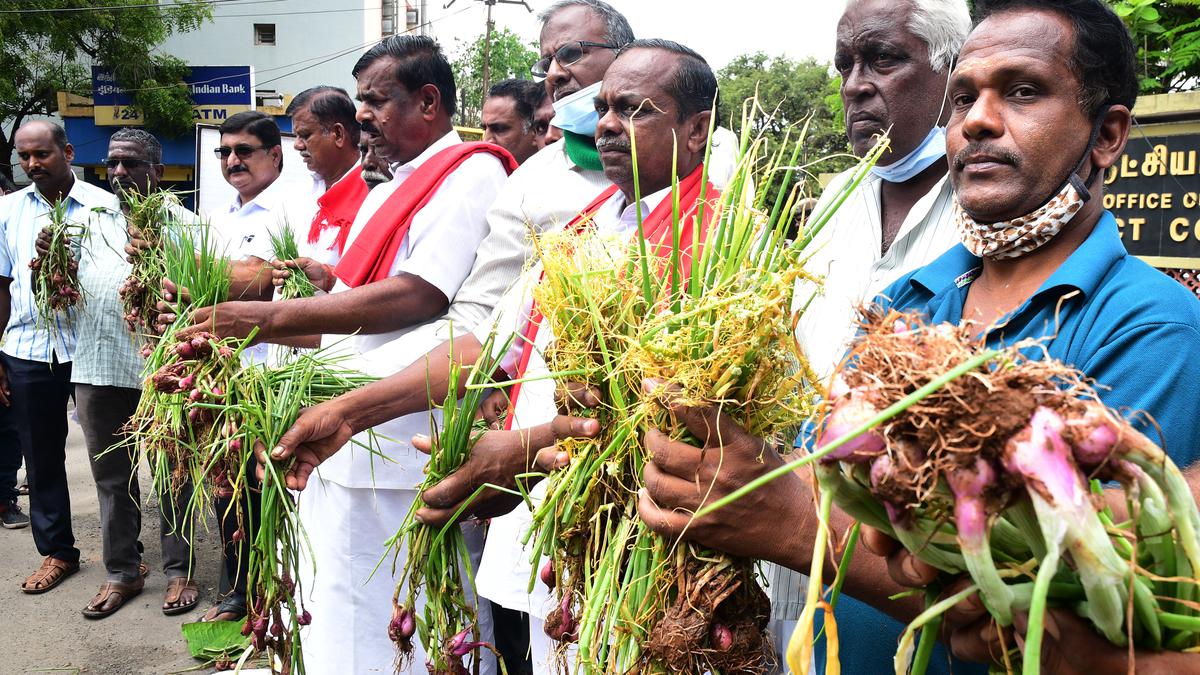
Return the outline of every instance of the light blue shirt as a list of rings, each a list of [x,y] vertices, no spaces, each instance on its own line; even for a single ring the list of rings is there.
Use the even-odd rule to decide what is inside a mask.
[[[4,235],[0,248],[0,276],[12,278],[9,288],[11,300],[10,313],[2,352],[15,358],[46,363],[56,360],[61,363],[74,361],[76,345],[75,311],[60,312],[55,318],[55,331],[39,326],[31,284],[32,278],[28,263],[36,257],[35,243],[39,232],[51,222],[52,205],[32,186],[0,198],[0,234]],[[66,199],[68,220],[93,227],[120,207],[115,196],[76,177]],[[96,208],[108,210],[108,215],[94,212]],[[87,302],[86,293],[82,301]]]

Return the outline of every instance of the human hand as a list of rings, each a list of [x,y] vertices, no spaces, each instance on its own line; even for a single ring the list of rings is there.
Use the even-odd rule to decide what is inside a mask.
[[[157,313],[153,327],[155,333],[161,335],[175,322],[180,306],[190,303],[190,295],[187,288],[178,288],[175,283],[168,278],[163,277],[160,283],[162,299],[156,303],[155,308]]]
[[[1086,621],[1068,608],[1050,608],[1046,613],[1043,624],[1044,628],[1041,655],[1042,671],[1059,675],[1125,675],[1134,671],[1139,675],[1173,675],[1200,672],[1200,654],[1178,652],[1137,650],[1132,653],[1133,663],[1129,661],[1130,653],[1127,648],[1115,646],[1103,637]],[[1019,646],[1025,650],[1028,616],[1024,612],[1014,615],[1014,623],[1017,629],[1016,639]]]
[[[507,389],[496,389],[486,397],[480,405],[480,414],[491,430],[501,430],[508,412],[510,403]]]
[[[247,339],[257,327],[258,330],[249,344],[257,344],[267,340],[267,327],[273,303],[257,301],[230,301],[217,304],[212,307],[200,307],[195,309],[191,325],[183,329],[179,334],[182,339],[201,332],[209,332],[221,338]]]
[[[278,467],[291,457],[295,459],[285,473],[285,483],[289,489],[302,490],[306,487],[309,477],[318,466],[332,456],[352,438],[354,432],[343,410],[343,401],[336,398],[302,410],[295,422],[281,437],[268,456],[265,447],[259,444],[254,448],[259,461],[258,474],[262,479],[266,462],[273,461]]]
[[[493,485],[516,491],[518,476],[529,471],[535,451],[555,445],[558,441],[574,438],[590,438],[599,434],[599,423],[592,419],[558,416],[553,421],[530,429],[485,432],[472,447],[470,456],[460,468],[420,495],[425,504],[416,514],[418,520],[428,525],[442,525],[454,519],[485,518],[495,517],[512,511],[523,500],[519,495],[488,488],[476,493],[484,485]],[[429,436],[415,436],[412,445],[426,454],[432,449]]]
[[[35,249],[37,258],[41,258],[45,256],[49,253],[52,239],[52,234],[50,228],[44,227],[39,232],[35,242]]]
[[[0,403],[6,407],[11,407],[11,391],[6,369],[0,363]]]
[[[143,235],[138,227],[132,224],[127,224],[127,233],[128,239],[125,245],[124,250],[130,263],[135,263],[137,258],[142,255],[144,251],[150,248],[149,244],[143,237]]]
[[[332,267],[310,258],[300,257],[293,260],[280,261],[275,259],[269,263],[272,268],[272,284],[276,287],[282,287],[285,280],[293,274],[293,270],[298,270],[304,274],[315,287],[328,293],[332,288],[336,280]]]
[[[957,659],[974,662],[988,662],[1002,664],[1006,641],[1002,638],[1001,629],[986,610],[977,593],[973,593],[942,615],[940,639]],[[886,534],[868,526],[862,526],[861,542],[868,551],[886,559],[889,575],[894,582],[903,587],[921,589],[934,582],[940,575],[940,571],[922,561]],[[943,598],[957,594],[971,584],[970,578],[964,575],[949,582],[938,597]],[[1007,639],[1007,644],[1011,645],[1011,639]]]
[[[555,401],[560,415],[582,415],[600,405],[600,390],[596,387],[573,381],[563,381],[556,386]],[[563,469],[570,463],[571,458],[570,453],[560,450],[557,444],[540,449],[535,456],[535,464],[536,468],[547,473]]]
[[[648,379],[643,385],[649,393],[659,393],[663,407],[699,441],[700,447],[670,437],[656,429],[647,430],[644,443],[651,460],[644,468],[644,488],[639,494],[638,511],[645,524],[671,541],[682,538],[734,555],[774,561],[791,566],[798,544],[779,529],[780,522],[797,524],[787,531],[800,533],[802,521],[812,520],[811,499],[800,476],[791,472],[725,507],[696,519],[692,515],[704,505],[717,501],[760,476],[784,464],[782,457],[761,439],[752,436],[714,405],[690,407],[679,400],[674,389]]]

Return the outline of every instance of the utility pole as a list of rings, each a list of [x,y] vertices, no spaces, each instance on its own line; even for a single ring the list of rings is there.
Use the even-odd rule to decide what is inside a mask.
[[[475,0],[483,3],[486,7],[486,24],[483,57],[482,82],[482,96],[486,96],[490,83],[490,55],[492,34],[494,30],[494,22],[492,16],[492,7],[497,4],[508,4],[524,6],[529,12],[533,12],[533,8],[528,5],[524,0]],[[449,0],[442,9],[447,9],[458,0]]]

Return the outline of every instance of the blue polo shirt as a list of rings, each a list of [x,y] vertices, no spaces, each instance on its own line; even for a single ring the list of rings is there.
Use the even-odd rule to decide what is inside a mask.
[[[1200,388],[1200,300],[1180,284],[1126,252],[1113,215],[1106,211],[1089,236],[1030,298],[986,334],[987,345],[995,347],[1028,338],[1042,338],[1046,355],[1076,367],[1096,381],[1104,404],[1123,413],[1142,431],[1159,442],[1178,465],[1184,468],[1200,458],[1200,425],[1196,422]],[[969,285],[979,273],[981,261],[959,244],[930,264],[898,279],[875,300],[886,308],[923,313],[930,323],[960,323]],[[892,659],[903,625],[869,606],[845,597],[836,611],[843,645],[854,644],[854,650],[842,650],[842,672],[852,675],[892,672]],[[946,659],[940,645],[929,672],[946,672]],[[954,673],[977,671],[955,662]],[[1044,355],[1036,347],[1025,352],[1032,359]],[[1157,427],[1142,415],[1130,415],[1137,410],[1150,414]]]

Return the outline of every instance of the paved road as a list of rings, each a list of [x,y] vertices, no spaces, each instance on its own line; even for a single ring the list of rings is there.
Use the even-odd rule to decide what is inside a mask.
[[[0,530],[0,603],[4,646],[0,648],[0,674],[9,675],[32,673],[81,673],[111,675],[160,675],[194,668],[199,664],[189,656],[179,628],[181,623],[198,620],[204,609],[214,600],[219,579],[219,553],[215,530],[198,533],[196,577],[202,589],[199,608],[184,616],[166,617],[159,611],[167,580],[162,573],[159,547],[157,502],[151,497],[145,507],[142,539],[146,544],[145,560],[151,570],[143,592],[110,617],[95,622],[83,618],[80,612],[104,581],[97,499],[79,426],[72,423],[67,449],[67,468],[72,501],[74,532],[82,555],[80,572],[64,581],[58,588],[41,595],[25,595],[19,585],[41,563],[29,530]],[[141,482],[143,495],[149,494],[148,472],[143,464]],[[22,507],[28,509],[27,498],[21,498]]]

